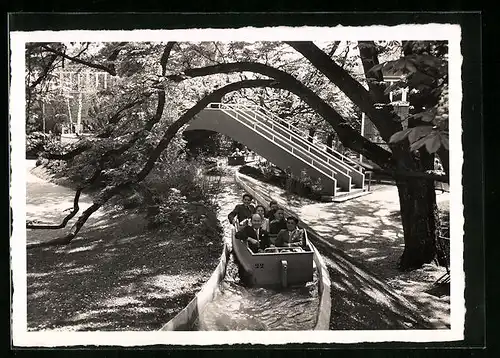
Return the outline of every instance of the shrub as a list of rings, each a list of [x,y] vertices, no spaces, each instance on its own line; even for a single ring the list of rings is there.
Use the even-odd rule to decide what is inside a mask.
[[[26,135],[26,157],[29,159],[36,159],[40,153],[44,151],[45,146],[49,140],[50,135],[42,132],[34,132]]]
[[[201,172],[201,167],[198,163],[182,161],[166,164],[150,173],[141,188],[145,195],[148,206],[146,216],[149,228],[156,228],[165,224],[184,235],[189,235],[201,240],[206,237],[217,237],[223,232],[216,214],[218,209],[215,203],[211,203],[209,191],[202,185]]]
[[[258,168],[250,166],[242,166],[239,171],[241,173],[252,177],[256,179],[279,187],[291,193],[307,198],[315,200],[321,200],[321,195],[320,193],[321,189],[320,181],[310,177],[304,172],[300,178],[298,178],[292,175],[287,175],[281,170],[269,165],[263,164],[259,164]]]

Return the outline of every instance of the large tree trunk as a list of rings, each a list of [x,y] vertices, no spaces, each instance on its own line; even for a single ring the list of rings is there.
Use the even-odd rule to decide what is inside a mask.
[[[407,178],[406,180],[396,179],[399,194],[402,224],[403,224],[405,248],[400,260],[399,265],[400,270],[410,270],[420,268],[424,264],[430,263],[436,258],[437,250],[437,239],[440,231],[437,203],[436,204],[435,184],[434,180],[427,179]],[[395,151],[399,164],[412,169],[422,171],[429,170],[434,168],[434,155],[427,152],[425,148],[421,148],[416,154],[412,154],[399,150]]]
[[[434,185],[434,181],[413,180],[397,181],[397,185],[399,193],[402,223],[403,225],[405,247],[399,263],[400,270],[410,270],[419,268],[424,264],[431,263],[436,256],[437,251],[436,246],[436,241],[439,228],[438,224],[439,220]]]

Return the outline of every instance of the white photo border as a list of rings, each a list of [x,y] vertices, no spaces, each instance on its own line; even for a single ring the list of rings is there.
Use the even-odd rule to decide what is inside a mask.
[[[432,342],[459,341],[464,339],[465,309],[465,281],[462,240],[452,240],[450,251],[450,270],[452,278],[450,288],[451,329],[429,330],[331,331],[300,331],[296,332],[264,331],[252,331],[250,335],[240,331],[212,332],[111,332],[27,331],[26,242],[26,225],[25,114],[25,46],[26,42],[135,41],[163,42],[170,41],[194,42],[207,41],[294,41],[371,40],[389,39],[394,40],[445,40],[449,42],[449,116],[454,119],[450,124],[450,236],[457,238],[464,237],[464,224],[462,190],[462,174],[463,158],[461,117],[462,85],[461,76],[462,58],[460,46],[461,38],[461,27],[455,24],[410,24],[397,26],[321,27],[278,27],[226,29],[148,30],[105,31],[101,30],[10,32],[10,62],[11,76],[9,100],[11,151],[11,201],[13,228],[10,244],[13,287],[12,316],[12,336],[14,346],[33,347],[47,347],[85,345],[110,346],[180,345],[271,344],[304,343],[416,342]]]

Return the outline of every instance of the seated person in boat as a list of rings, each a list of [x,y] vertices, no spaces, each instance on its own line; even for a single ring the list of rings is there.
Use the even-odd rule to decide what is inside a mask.
[[[251,226],[245,226],[236,233],[236,238],[245,242],[247,242],[248,247],[255,253],[258,252],[262,252],[270,246],[269,233],[261,228],[262,220],[259,214],[253,214],[251,218]]]
[[[236,157],[243,156],[243,153],[239,150],[241,149],[237,148],[236,149],[231,155],[231,156]]]
[[[270,220],[265,217],[265,207],[262,205],[257,205],[255,208],[255,213],[259,215],[260,216],[262,221],[261,228],[268,232],[269,234],[269,228],[270,222],[268,221]],[[244,220],[242,224],[243,225],[251,226],[251,218],[247,218],[249,219]]]
[[[228,219],[232,224],[236,219],[240,224],[246,219],[250,218],[255,212],[255,207],[251,204],[253,197],[249,194],[244,194],[242,198],[243,202],[244,203],[236,205],[234,209],[228,215]]]
[[[273,220],[274,219],[274,215],[278,207],[278,203],[276,201],[272,200],[271,200],[269,204],[270,210],[266,213],[265,217],[269,219],[269,220]]]
[[[272,235],[277,235],[282,229],[286,229],[287,227],[283,208],[278,207],[275,212],[274,214],[274,218],[271,222],[270,220],[269,229],[269,234]]]
[[[297,227],[298,222],[298,218],[291,216],[286,218],[286,224],[287,228],[280,231],[276,239],[275,244],[278,247],[301,247],[305,248],[305,237],[304,230]]]

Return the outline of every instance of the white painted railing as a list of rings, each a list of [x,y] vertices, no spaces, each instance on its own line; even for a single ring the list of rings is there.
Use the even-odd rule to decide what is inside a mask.
[[[231,105],[227,105],[233,110],[246,116],[251,121],[257,121],[264,124],[268,128],[283,138],[283,137],[290,141],[290,144],[293,145],[292,152],[294,147],[299,148],[306,151],[316,162],[325,167],[337,173],[335,177],[343,189],[347,191],[351,191],[351,185],[353,182],[351,174],[355,172],[344,165],[340,165],[337,163],[333,164],[330,160],[326,160],[315,154],[312,147],[307,142],[300,138],[294,133],[286,130],[286,136],[276,130],[275,122],[271,121],[267,124],[261,119],[256,118],[261,114],[256,111],[247,109],[243,107],[237,107],[237,109]],[[359,178],[363,175],[357,173],[361,187],[363,179]],[[321,155],[325,155],[318,149],[314,150]],[[301,142],[302,146],[299,144],[296,142]]]
[[[311,155],[322,165],[332,168],[337,172],[347,176],[356,177],[354,181],[357,185],[364,186],[364,175],[362,171],[357,169],[360,166],[356,162],[319,142],[316,138],[312,137],[306,132],[285,122],[275,114],[260,106],[256,105],[228,104],[213,103],[208,107],[226,109],[231,109],[235,111],[241,111],[250,112],[253,120],[263,123],[274,131],[279,131],[284,132],[288,135],[287,139],[299,146],[304,148]],[[313,151],[320,153],[325,158],[320,158]],[[332,151],[328,152],[327,148]],[[345,189],[350,190],[350,188]]]
[[[243,114],[239,111],[218,103],[216,108],[222,111],[229,116],[237,121],[241,124],[262,136],[262,133],[257,130],[258,127],[269,136],[264,136],[264,137],[283,150],[303,162],[309,165],[314,169],[336,183],[335,174],[337,173],[333,170],[329,170],[329,173],[318,167],[315,163],[322,164],[321,159],[317,160],[310,158],[310,161],[307,161],[302,157],[297,154],[301,154],[308,158],[312,156],[306,151],[298,147],[291,146],[291,150],[287,149],[276,140],[277,138],[285,142],[289,142],[289,139],[282,135],[271,130],[265,125],[256,120],[252,120],[247,114]],[[243,120],[252,122],[251,126]],[[325,166],[329,169],[331,167]]]
[[[342,167],[346,170],[353,171],[361,175],[363,171],[355,168],[361,168],[360,165],[348,157],[340,153],[334,149],[323,144],[317,138],[310,136],[308,132],[304,130],[285,122],[284,120],[264,107],[256,105],[230,104],[220,104],[226,107],[245,109],[255,111],[257,116],[261,117],[263,121],[268,121],[280,128],[293,134],[294,139],[301,143],[309,146],[309,148],[313,147],[326,155],[328,163],[333,163]],[[213,103],[213,105],[220,105],[217,103]]]

